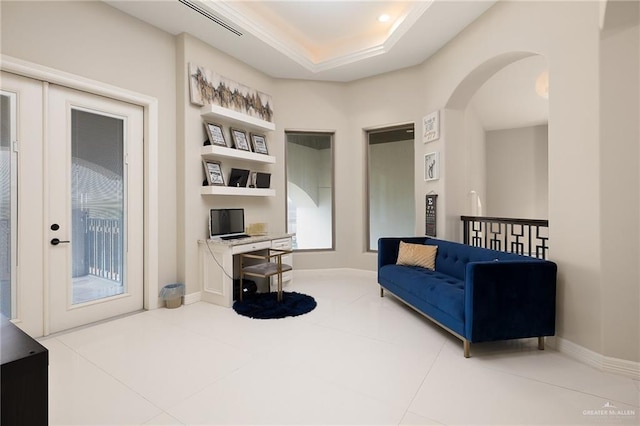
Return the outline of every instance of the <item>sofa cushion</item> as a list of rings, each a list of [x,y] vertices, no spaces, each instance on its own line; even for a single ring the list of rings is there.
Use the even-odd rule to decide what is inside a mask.
[[[380,269],[379,273],[382,280],[394,282],[400,285],[410,294],[430,305],[445,313],[452,318],[458,321],[464,322],[464,282],[454,277],[449,276],[436,271],[432,271],[422,267],[395,265],[386,265]]]
[[[432,270],[435,270],[435,259],[437,251],[437,246],[432,245],[416,244],[406,243],[400,240],[399,247],[399,251],[397,261],[397,265],[418,266]]]
[[[424,244],[433,245],[438,247],[435,263],[435,270],[462,280],[465,280],[466,266],[469,262],[490,261],[517,260],[524,260],[531,259],[519,255],[482,248],[465,245],[458,243],[443,240],[428,238]]]

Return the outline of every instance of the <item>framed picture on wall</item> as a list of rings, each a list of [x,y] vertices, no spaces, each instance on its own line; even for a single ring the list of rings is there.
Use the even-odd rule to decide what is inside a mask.
[[[204,167],[207,181],[209,185],[217,185],[224,186],[225,184],[220,162],[207,160],[203,160]]]
[[[232,128],[230,130],[235,148],[237,149],[252,152],[247,137],[246,131]]]
[[[423,143],[431,142],[436,140],[440,138],[439,117],[439,111],[434,111],[428,115],[423,118]]]
[[[266,143],[266,140],[264,135],[250,133],[253,150],[254,152],[262,154],[268,155],[268,151]]]
[[[206,129],[210,144],[214,145],[227,147],[227,144],[224,135],[222,126],[218,124],[205,122],[204,124]]]
[[[425,181],[431,181],[439,179],[439,152],[433,152],[431,153],[425,154],[425,161],[424,159],[425,169]]]

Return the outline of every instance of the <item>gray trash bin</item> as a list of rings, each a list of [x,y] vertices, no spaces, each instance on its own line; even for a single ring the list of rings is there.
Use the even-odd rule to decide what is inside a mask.
[[[182,304],[182,298],[185,294],[185,284],[174,283],[176,284],[171,284],[165,285],[162,289],[160,293],[160,297],[165,301],[165,304],[168,309],[172,309],[180,307]]]

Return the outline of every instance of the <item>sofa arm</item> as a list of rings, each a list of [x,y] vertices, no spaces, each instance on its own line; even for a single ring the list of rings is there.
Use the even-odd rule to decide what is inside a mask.
[[[378,239],[378,269],[387,264],[395,264],[397,260],[400,240],[401,241],[414,244],[424,244],[427,237],[383,237]]]
[[[555,334],[556,282],[557,265],[552,262],[535,260],[525,261],[505,261],[471,262],[466,265],[465,286],[465,337],[472,342],[489,341],[532,337],[551,336]]]

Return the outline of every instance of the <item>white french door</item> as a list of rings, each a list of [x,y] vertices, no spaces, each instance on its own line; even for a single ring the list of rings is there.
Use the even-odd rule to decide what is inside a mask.
[[[143,308],[143,107],[50,84],[48,91],[47,113],[46,168],[45,178],[46,196],[47,267],[49,310],[49,332],[55,332],[137,310]]]
[[[44,217],[42,200],[44,196],[43,183],[43,84],[39,81],[9,73],[2,72],[0,76],[0,111],[1,115],[0,150],[0,313],[11,319],[30,335],[39,336],[43,335],[44,313]]]
[[[143,305],[144,236],[143,231],[143,107],[21,76],[3,71],[0,76],[0,314],[9,317],[30,335],[36,337],[141,309]]]

